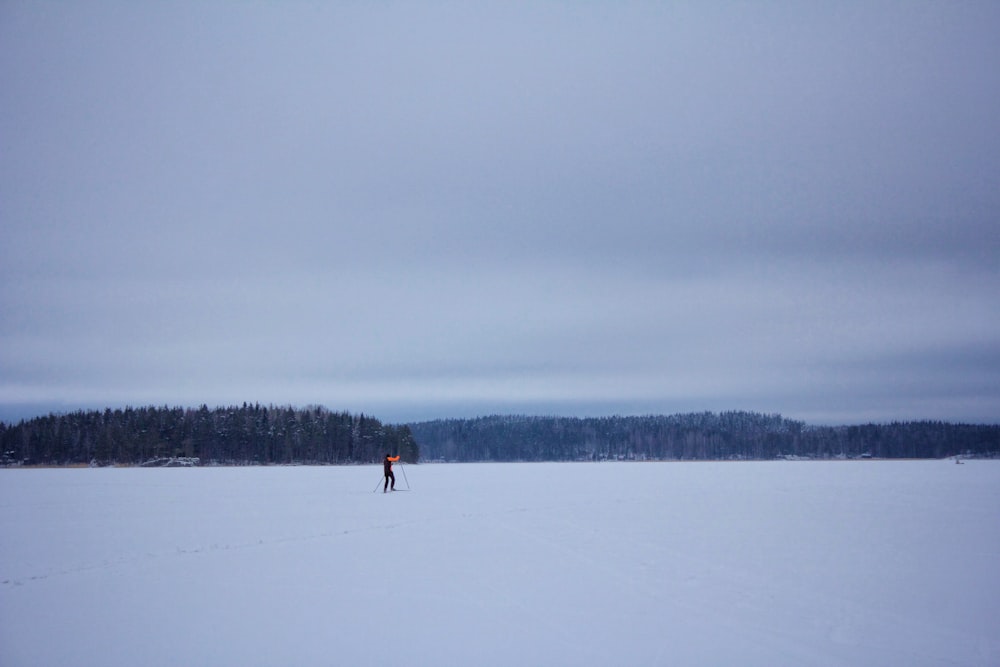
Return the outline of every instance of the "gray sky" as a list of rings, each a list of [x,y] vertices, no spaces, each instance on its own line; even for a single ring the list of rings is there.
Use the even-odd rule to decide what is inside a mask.
[[[825,424],[922,418],[998,422],[1000,415],[1000,2],[533,3],[5,2],[0,13],[0,419],[32,415],[40,411],[125,405],[318,404],[396,421],[510,412],[582,415],[749,409]]]

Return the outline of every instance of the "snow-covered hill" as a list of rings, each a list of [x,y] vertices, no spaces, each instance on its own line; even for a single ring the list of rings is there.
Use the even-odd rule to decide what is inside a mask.
[[[756,665],[765,666],[998,665],[1000,657],[1000,461],[858,462],[483,464],[407,466],[396,474],[404,493],[372,493],[382,474],[380,467],[0,470],[0,663],[7,666],[346,665]]]

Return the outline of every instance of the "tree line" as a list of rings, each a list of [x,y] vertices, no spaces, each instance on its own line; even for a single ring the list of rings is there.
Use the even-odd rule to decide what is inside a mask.
[[[329,411],[323,407],[293,408],[244,404],[240,407],[208,408],[148,407],[52,414],[12,424],[0,423],[0,463],[5,465],[138,464],[181,459],[206,464],[355,464],[379,462],[386,453],[400,454],[405,462],[432,461],[708,460],[760,460],[787,457],[818,458],[941,458],[951,456],[1000,456],[1000,425],[977,425],[922,421],[844,426],[811,426],[779,416],[751,412],[695,413],[660,416],[582,418],[507,416],[439,420],[400,425],[386,424],[371,416]]]
[[[838,458],[940,458],[957,455],[976,456],[1000,456],[1000,425],[954,424],[936,421],[921,421],[845,426],[812,426],[776,415],[737,411],[718,413],[707,412],[661,416],[578,418],[514,416],[493,416],[470,419],[448,419],[409,424],[425,460],[464,461],[671,460],[759,460],[792,457],[829,459]]]
[[[181,459],[206,464],[345,464],[378,462],[388,453],[400,454],[405,462],[417,462],[419,449],[408,426],[385,424],[369,416],[330,411],[322,407],[296,408],[244,404],[240,407],[208,408],[148,407],[52,414],[12,424],[0,423],[0,450],[5,465],[31,465],[109,464],[131,465]]]

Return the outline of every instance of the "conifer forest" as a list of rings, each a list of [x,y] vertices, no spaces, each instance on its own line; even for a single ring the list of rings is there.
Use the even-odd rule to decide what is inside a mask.
[[[505,416],[432,421],[409,425],[425,460],[468,461],[618,460],[765,460],[779,458],[941,458],[951,456],[995,456],[1000,454],[1000,426],[957,424],[933,421],[922,421],[844,426],[812,426],[776,415],[736,411],[719,413],[706,412],[660,416],[580,418]]]
[[[0,423],[0,442],[3,465],[175,465],[366,464],[378,462],[386,453],[400,454],[404,462],[664,460],[742,460],[795,459],[994,457],[1000,455],[1000,426],[921,421],[841,426],[812,426],[776,415],[742,412],[579,418],[498,415],[471,419],[449,419],[394,425],[373,418],[314,406],[303,409],[243,404],[239,407],[214,408],[148,407],[52,414],[12,424]]]
[[[5,463],[30,465],[111,464],[123,465],[184,463],[241,465],[256,464],[357,464],[378,462],[388,453],[400,454],[405,462],[415,462],[420,455],[408,427],[389,425],[369,416],[330,411],[322,407],[296,408],[244,404],[240,407],[186,409],[177,407],[148,407],[98,411],[81,411],[26,420],[16,425],[0,424],[0,439]]]

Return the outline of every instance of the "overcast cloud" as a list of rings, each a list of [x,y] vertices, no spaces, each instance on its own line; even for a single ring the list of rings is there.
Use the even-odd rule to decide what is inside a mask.
[[[0,419],[45,411],[122,405],[319,404],[394,421],[509,412],[581,415],[750,409],[826,424],[925,418],[988,422],[1000,421],[1000,8],[997,2],[539,3],[120,3],[3,2],[0,15]]]

